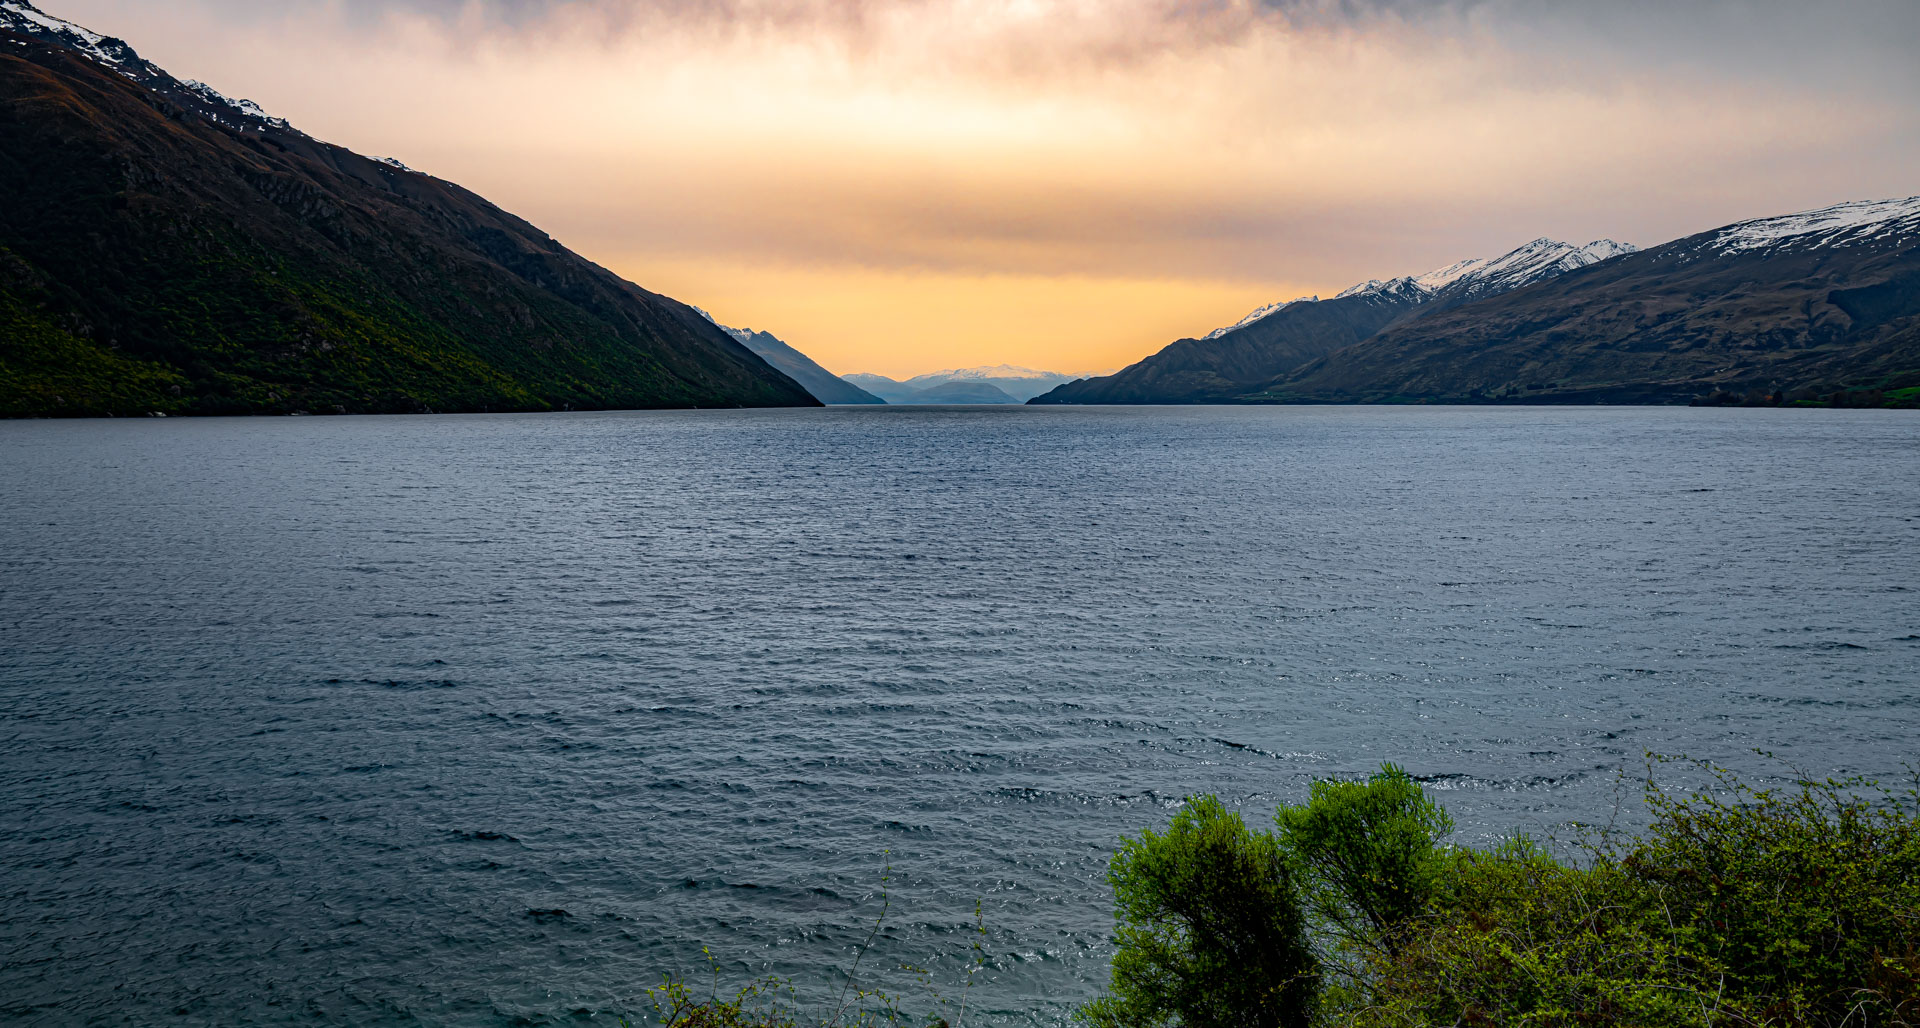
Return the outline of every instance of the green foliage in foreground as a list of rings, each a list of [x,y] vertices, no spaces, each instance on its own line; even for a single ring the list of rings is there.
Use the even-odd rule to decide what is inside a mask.
[[[1364,781],[1318,782],[1305,803],[1280,808],[1272,832],[1255,831],[1212,796],[1191,799],[1165,829],[1125,840],[1112,862],[1117,944],[1109,993],[1079,1011],[1087,1028],[1421,1028],[1425,1026],[1644,1026],[1648,1028],[1907,1028],[1920,1025],[1920,784],[1895,792],[1863,779],[1800,781],[1786,788],[1756,788],[1708,765],[1664,760],[1649,770],[1645,794],[1651,825],[1637,836],[1595,832],[1570,860],[1522,837],[1488,850],[1442,845],[1452,821],[1406,772],[1389,764]],[[804,1011],[778,982],[760,982],[728,998],[700,997],[672,979],[654,993],[665,1028],[903,1028],[916,1022],[897,997],[857,988],[850,972],[847,989],[828,1011]],[[956,1007],[929,990],[938,1008],[923,1021],[934,1028],[965,1028],[966,990]],[[1673,772],[1692,776],[1698,786],[1668,792],[1656,783]],[[985,964],[978,942],[966,981]]]
[[[1389,765],[1366,782],[1320,783],[1307,803],[1279,811],[1277,834],[1237,844],[1261,852],[1278,850],[1310,912],[1322,974],[1315,1023],[1331,1026],[1513,1025],[1778,1026],[1782,1028],[1883,1028],[1920,1024],[1920,789],[1890,795],[1868,780],[1801,782],[1789,789],[1756,789],[1705,765],[1707,787],[1675,795],[1647,785],[1652,826],[1639,837],[1596,836],[1576,863],[1563,862],[1525,838],[1488,850],[1440,847],[1450,822],[1403,771]],[[1115,959],[1114,997],[1133,989],[1123,974],[1140,948],[1124,927],[1142,915],[1125,870],[1169,847],[1168,837],[1145,833],[1114,862],[1119,952]],[[1230,1022],[1169,1017],[1116,1018],[1113,999],[1087,1006],[1082,1017],[1100,1028],[1157,1028]],[[1238,989],[1238,968],[1224,967],[1197,988],[1224,997]],[[1285,904],[1289,892],[1251,889],[1239,902]]]
[[[1315,959],[1307,939],[1299,898],[1282,848],[1270,835],[1254,833],[1214,798],[1194,799],[1176,814],[1164,835],[1145,830],[1139,840],[1126,840],[1112,862],[1110,877],[1115,895],[1118,951],[1113,960],[1111,994],[1085,1007],[1084,1018],[1096,1028],[1144,1028],[1176,1024],[1196,1028],[1292,1028],[1309,1024],[1317,983]]]

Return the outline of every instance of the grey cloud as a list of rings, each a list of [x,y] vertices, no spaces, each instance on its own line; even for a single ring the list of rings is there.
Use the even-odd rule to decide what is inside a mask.
[[[1920,4],[1909,0],[1837,0],[1813,5],[1800,0],[1370,0],[1141,0],[1134,4],[1113,4],[1114,17],[1144,19],[1166,46],[1226,40],[1264,25],[1280,24],[1303,30],[1363,29],[1389,24],[1442,37],[1482,33],[1543,50],[1600,50],[1637,63],[1708,64],[1722,70],[1772,71],[1790,76],[1802,70],[1902,70],[1913,76],[1912,42],[1920,37]],[[269,21],[287,11],[325,9],[342,12],[352,22],[373,26],[397,11],[512,30],[531,27],[562,13],[603,18],[614,28],[643,28],[651,23],[751,25],[862,30],[876,15],[933,6],[940,0],[286,0],[269,6],[253,0],[198,0],[242,20]]]

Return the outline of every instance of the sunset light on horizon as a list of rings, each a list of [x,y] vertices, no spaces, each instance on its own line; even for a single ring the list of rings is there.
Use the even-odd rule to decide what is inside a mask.
[[[465,185],[640,286],[707,308],[723,323],[772,331],[835,372],[899,376],[999,362],[1077,374],[1122,367],[1183,336],[1199,336],[1263,304],[1502,253],[1536,237],[1655,244],[1742,218],[1918,192],[1916,7],[1891,1],[1818,12],[1791,5],[1566,5],[1528,1],[1287,3],[1051,0],[455,2],[48,0],[49,12],[125,36],[163,67],[255,101],[307,133]]]

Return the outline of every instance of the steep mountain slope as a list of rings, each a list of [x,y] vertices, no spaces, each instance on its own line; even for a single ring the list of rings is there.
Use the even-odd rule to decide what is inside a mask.
[[[821,403],[831,405],[863,405],[882,404],[886,401],[834,375],[803,353],[770,333],[719,325],[722,330],[774,367],[800,384]],[[696,307],[702,315],[713,321],[712,315]]]
[[[1330,300],[1293,302],[1224,334],[1205,340],[1183,339],[1151,356],[1112,375],[1064,384],[1028,402],[1035,404],[1173,404],[1226,402],[1290,369],[1372,335],[1424,303],[1428,294],[1402,279],[1392,283],[1376,283],[1376,288]]]
[[[1421,276],[1363,282],[1326,301],[1312,296],[1260,308],[1236,324],[1198,339],[1181,340],[1115,375],[1068,384],[1030,402],[1037,403],[1227,403],[1315,360],[1352,345],[1398,323],[1516,289],[1635,250],[1630,246],[1603,239],[1582,248],[1542,238],[1492,260],[1470,259]]]
[[[807,392],[685,305],[634,286],[566,250],[540,231],[457,186],[319,142],[203,86],[176,81],[115,41],[46,16],[21,0],[0,2],[0,213],[0,414],[15,416],[160,412],[203,413],[533,410],[681,406],[815,405]]]
[[[1246,398],[1266,402],[1482,402],[1492,400],[1547,402],[1684,402],[1705,397],[1822,397],[1837,393],[1896,390],[1920,385],[1920,199],[1845,204],[1797,215],[1741,223],[1600,263],[1520,290],[1419,317],[1276,379]]]

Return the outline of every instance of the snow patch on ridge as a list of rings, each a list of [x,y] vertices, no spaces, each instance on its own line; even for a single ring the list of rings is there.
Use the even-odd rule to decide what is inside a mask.
[[[1296,304],[1320,302],[1318,296],[1305,296],[1289,301],[1268,304],[1255,310],[1232,325],[1217,329],[1202,337],[1205,340],[1213,340],[1251,324]]]
[[[1831,245],[1844,245],[1920,232],[1920,196],[1901,199],[1847,202],[1825,208],[1783,216],[1739,223],[1720,230],[1713,244],[1724,255],[1769,247],[1791,241],[1796,244],[1810,244],[1815,248]]]
[[[47,15],[23,0],[0,0],[0,27],[17,30],[32,26],[60,37],[65,44],[103,63],[118,67],[134,56],[131,51],[123,42],[91,31],[75,23]]]
[[[688,305],[697,313],[743,345],[747,344],[757,333],[751,329],[740,329],[722,324],[709,312],[702,308],[694,305]]]
[[[1470,258],[1436,270],[1414,277],[1415,284],[1430,292],[1436,292],[1455,282],[1472,274],[1488,263],[1485,258]]]
[[[1470,258],[1420,275],[1382,280],[1373,278],[1338,293],[1334,300],[1382,293],[1423,300],[1455,286],[1469,298],[1504,292],[1621,255],[1637,252],[1638,247],[1604,238],[1580,247],[1542,237],[1494,259]],[[1276,314],[1297,303],[1318,302],[1318,297],[1305,297],[1262,307],[1233,325],[1215,330],[1201,338],[1212,341]]]
[[[272,117],[254,101],[230,98],[204,83],[196,80],[187,80],[181,83],[184,89],[212,105],[229,109],[249,120],[283,130],[291,127],[285,119]],[[382,160],[400,167],[405,167],[396,161]]]
[[[1530,242],[1498,258],[1478,264],[1454,276],[1451,284],[1458,283],[1463,292],[1475,296],[1508,291],[1612,258],[1638,251],[1637,247],[1607,239],[1598,240],[1580,247],[1544,237]],[[1428,274],[1437,277],[1443,277],[1456,266]]]
[[[272,117],[255,102],[227,97],[206,84],[194,81],[179,81],[144,59],[124,41],[92,31],[78,24],[40,12],[29,0],[0,0],[0,28],[74,51],[109,70],[191,108],[212,121],[236,131],[260,131],[267,128],[292,131],[287,120]]]

